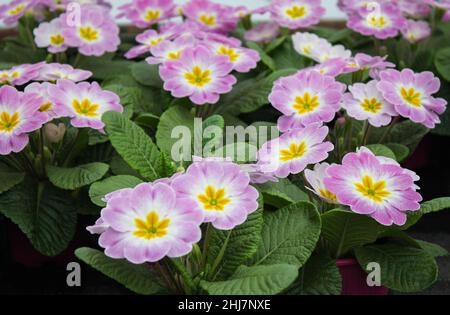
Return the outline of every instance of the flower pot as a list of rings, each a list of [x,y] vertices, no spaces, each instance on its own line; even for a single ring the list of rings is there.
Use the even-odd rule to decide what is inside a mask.
[[[354,259],[351,258],[347,259],[338,259],[336,262],[337,267],[338,267],[341,274],[342,280],[342,295],[386,295],[389,293],[389,289],[383,286],[374,286],[372,287],[368,286],[366,282],[367,274],[360,266],[358,262]]]

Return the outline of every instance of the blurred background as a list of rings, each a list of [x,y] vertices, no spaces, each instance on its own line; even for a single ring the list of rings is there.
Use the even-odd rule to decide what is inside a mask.
[[[337,0],[322,0],[322,6],[326,8],[327,12],[324,18],[326,20],[341,20],[345,18],[345,16],[337,7]],[[254,9],[265,5],[271,1],[269,0],[214,0],[214,2],[221,3],[234,6],[244,5],[251,9]],[[114,5],[113,12],[114,17],[118,12],[116,8],[124,4],[131,2],[131,0],[114,0],[110,1]],[[174,2],[178,4],[183,4],[189,1],[187,0],[175,0]],[[0,5],[5,4],[11,2],[11,0],[0,0]],[[123,19],[118,19],[118,22],[125,24],[127,20]],[[5,28],[5,25],[0,22],[0,28]]]

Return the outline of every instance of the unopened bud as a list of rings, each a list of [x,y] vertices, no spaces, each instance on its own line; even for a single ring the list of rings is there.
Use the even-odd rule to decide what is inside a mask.
[[[52,123],[49,123],[44,126],[44,133],[47,140],[51,143],[57,143],[61,141],[63,139],[66,129],[65,125],[62,123],[58,123],[60,124],[56,125]]]
[[[339,117],[336,121],[336,123],[338,126],[342,126],[344,125],[346,121],[345,117]]]

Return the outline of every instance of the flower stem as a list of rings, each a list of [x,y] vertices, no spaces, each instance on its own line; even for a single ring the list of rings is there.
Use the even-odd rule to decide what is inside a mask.
[[[206,267],[207,257],[208,248],[211,236],[212,230],[211,223],[207,223],[207,225],[205,237],[203,245],[202,256],[202,265],[204,269]]]
[[[399,118],[399,116],[395,117],[382,136],[378,142],[379,143],[381,144],[389,135],[392,130],[394,125],[398,122]]]
[[[183,280],[183,281],[185,288],[185,293],[187,294],[191,294],[195,293],[196,289],[192,276],[190,273],[182,263],[179,259],[175,258],[169,259],[168,257],[168,261],[173,268],[177,271]]]

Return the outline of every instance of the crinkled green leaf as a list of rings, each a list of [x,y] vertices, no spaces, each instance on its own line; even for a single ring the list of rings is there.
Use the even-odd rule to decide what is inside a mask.
[[[124,259],[114,259],[106,256],[102,251],[90,248],[84,247],[76,250],[75,255],[81,260],[87,264],[123,285],[132,291],[139,294],[150,295],[162,293],[166,290],[158,283],[155,273],[151,271],[148,264],[133,264]]]
[[[267,265],[281,263],[286,263],[300,267],[307,261],[313,251],[320,236],[321,220],[318,212],[314,205],[308,202],[297,202],[276,211],[270,212],[265,212],[262,234],[262,240],[256,254],[253,259],[253,263]]]
[[[211,295],[272,295],[280,293],[285,289],[295,280],[298,275],[298,267],[285,264],[276,264],[274,265],[265,265],[248,267],[246,266],[240,266],[232,276],[227,280],[214,282],[202,281],[199,285]]]
[[[116,176],[112,176],[105,179],[101,181],[93,183],[90,187],[89,192],[89,196],[92,202],[101,207],[103,207],[107,204],[101,200],[109,193],[125,188],[133,188],[139,184],[143,181],[133,176],[125,175],[118,175]]]
[[[104,163],[95,162],[87,164],[68,168],[49,165],[47,167],[47,174],[51,182],[56,186],[63,189],[69,190],[73,190],[90,184],[96,181],[101,179],[106,173],[109,169],[109,165]]]

